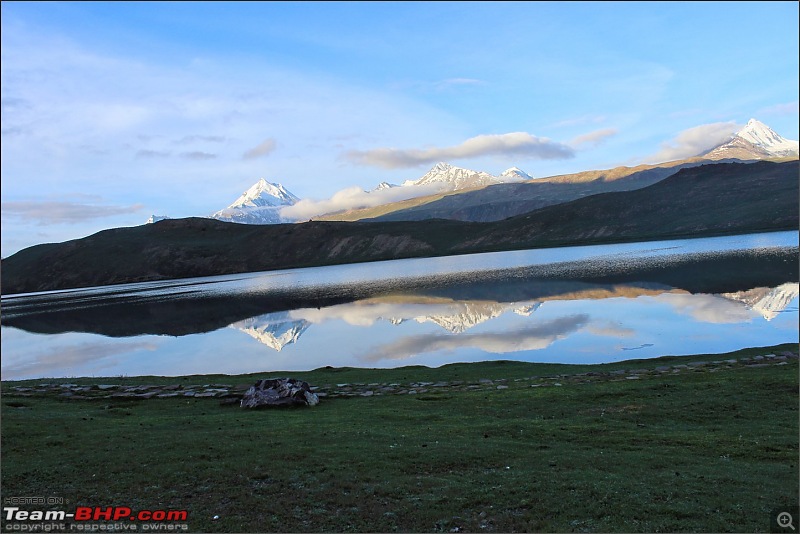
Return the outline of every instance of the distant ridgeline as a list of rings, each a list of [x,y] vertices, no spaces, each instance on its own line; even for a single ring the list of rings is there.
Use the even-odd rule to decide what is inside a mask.
[[[598,194],[544,207],[504,220],[482,223],[440,219],[388,222],[351,222],[318,221],[296,224],[247,225],[202,218],[168,219],[141,226],[107,230],[70,242],[32,246],[2,260],[2,294],[8,294],[124,283],[369,261],[557,246],[798,229],[798,160],[784,162],[718,163],[685,168],[655,184],[634,190]]]

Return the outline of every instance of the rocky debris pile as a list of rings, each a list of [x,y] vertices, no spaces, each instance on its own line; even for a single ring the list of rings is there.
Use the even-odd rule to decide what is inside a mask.
[[[246,391],[241,400],[240,404],[241,408],[256,408],[290,406],[316,406],[319,402],[319,397],[312,392],[307,382],[291,378],[280,378],[278,379],[263,379],[258,381]]]

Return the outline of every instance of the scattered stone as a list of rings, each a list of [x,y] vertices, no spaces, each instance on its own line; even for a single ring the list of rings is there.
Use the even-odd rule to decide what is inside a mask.
[[[499,390],[507,389],[510,387],[506,385],[499,385],[495,387]]]
[[[251,386],[244,395],[239,405],[243,408],[254,408],[284,406],[313,406],[319,404],[319,397],[311,391],[307,382],[291,378],[282,378],[278,379],[265,379],[257,381],[255,385]]]

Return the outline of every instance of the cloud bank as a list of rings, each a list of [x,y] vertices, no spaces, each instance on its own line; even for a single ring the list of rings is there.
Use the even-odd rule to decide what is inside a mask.
[[[16,218],[23,221],[40,225],[63,224],[74,224],[104,218],[139,212],[145,207],[141,203],[128,206],[110,206],[82,204],[67,202],[33,202],[15,201],[2,203],[3,220],[7,217]]]
[[[276,142],[273,138],[268,138],[256,146],[245,152],[242,157],[246,160],[258,158],[267,155],[275,150],[276,146]]]
[[[603,143],[607,139],[617,134],[618,130],[611,128],[595,131],[575,137],[569,144],[576,149],[584,146],[595,147]]]
[[[439,189],[434,185],[429,186],[405,186],[368,192],[356,186],[341,190],[334,194],[331,198],[317,201],[309,199],[303,199],[293,205],[280,210],[281,217],[295,221],[307,220],[315,216],[347,210],[367,208],[423,196],[435,193]]]
[[[575,157],[574,150],[569,146],[544,138],[537,137],[525,132],[515,132],[503,134],[482,135],[471,138],[458,145],[449,147],[421,149],[406,149],[380,148],[363,151],[356,150],[345,153],[345,159],[357,164],[391,169],[415,167],[440,161],[487,156],[501,156],[538,159],[567,159]]]
[[[728,140],[741,126],[732,121],[701,125],[682,131],[672,140],[662,143],[660,151],[644,160],[649,163],[657,163],[687,158],[696,156]]]

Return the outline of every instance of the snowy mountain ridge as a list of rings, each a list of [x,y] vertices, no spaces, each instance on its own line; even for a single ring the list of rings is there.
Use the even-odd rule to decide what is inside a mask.
[[[778,134],[768,126],[757,120],[751,118],[745,126],[734,134],[730,139],[700,155],[707,159],[723,159],[727,158],[744,159],[762,159],[780,157],[797,157],[800,153],[798,149],[798,141],[786,139]]]
[[[443,162],[439,162],[418,180],[406,180],[402,185],[403,187],[414,186],[426,186],[433,185],[437,186],[443,191],[452,191],[469,188],[480,187],[502,183],[517,182],[532,179],[530,175],[514,166],[497,176],[481,171],[476,171],[459,167]]]
[[[231,222],[250,224],[273,224],[285,222],[292,222],[283,219],[280,214],[280,209],[293,205],[301,199],[289,191],[280,183],[274,184],[262,178],[246,191],[229,206],[212,214],[210,218]]]
[[[785,310],[789,305],[800,293],[800,284],[796,283],[786,283],[774,288],[765,287],[731,293],[723,293],[722,296],[728,299],[744,303],[747,307],[757,312],[761,315],[768,321],[774,319],[777,315]]]

